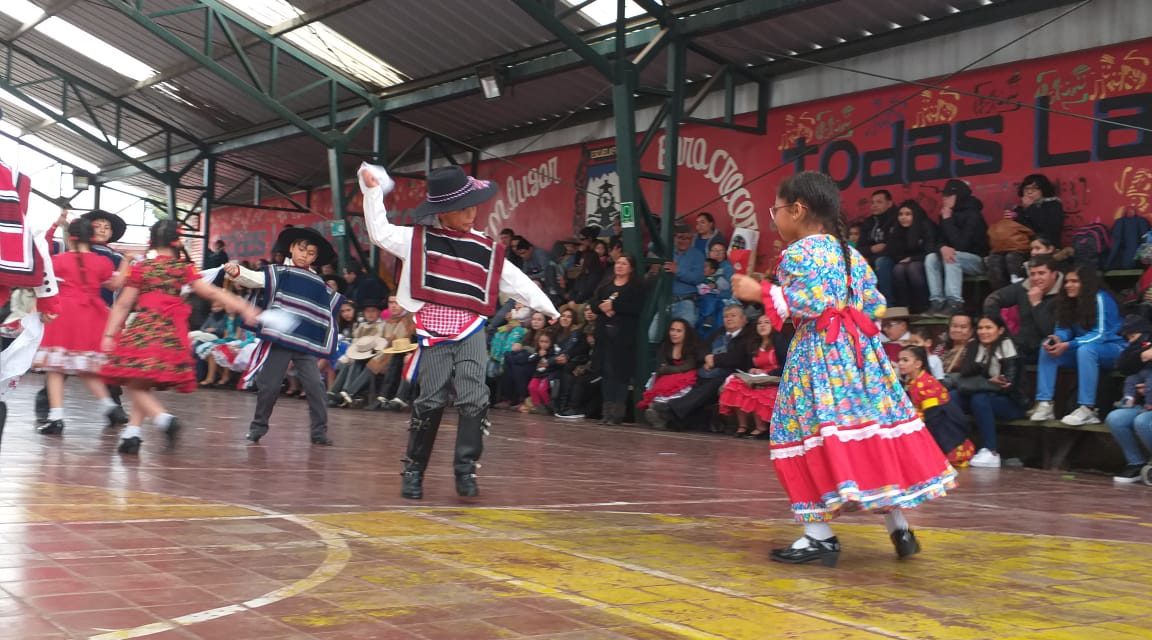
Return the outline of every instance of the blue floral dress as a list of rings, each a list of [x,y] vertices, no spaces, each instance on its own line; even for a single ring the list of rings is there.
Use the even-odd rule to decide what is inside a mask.
[[[955,473],[916,413],[881,345],[875,320],[884,313],[886,302],[876,288],[875,274],[856,250],[851,248],[852,276],[849,288],[840,242],[831,235],[812,235],[796,241],[783,250],[777,272],[778,284],[763,284],[765,310],[778,328],[789,315],[797,329],[787,357],[770,430],[771,456],[797,520],[811,523],[831,520],[847,509],[885,510],[895,507],[913,507],[942,495],[955,485]]]

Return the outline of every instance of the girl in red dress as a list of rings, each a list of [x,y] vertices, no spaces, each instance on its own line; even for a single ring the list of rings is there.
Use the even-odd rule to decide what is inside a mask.
[[[671,399],[681,397],[694,386],[697,380],[697,370],[703,363],[698,338],[692,326],[682,319],[673,319],[669,325],[666,339],[660,346],[658,356],[659,362],[650,385],[643,393],[641,401],[635,405],[640,412],[647,411],[653,402],[666,402]],[[650,423],[654,423],[654,419],[650,418]]]
[[[726,381],[719,396],[719,412],[724,416],[736,410],[737,416],[737,426],[736,437],[747,437],[759,439],[766,439],[768,435],[767,425],[771,423],[773,411],[777,400],[778,384],[749,385],[736,375],[731,375]],[[772,338],[772,320],[766,313],[758,319],[756,327],[757,334],[761,337],[761,342],[753,358],[753,367],[748,373],[779,375],[781,368]],[[748,416],[752,417],[754,430],[748,431]]]
[[[92,225],[89,220],[81,218],[72,221],[66,230],[69,251],[52,256],[52,263],[59,286],[59,316],[47,323],[42,341],[32,366],[45,372],[49,406],[48,422],[38,428],[39,433],[46,435],[60,435],[65,428],[63,407],[65,376],[77,375],[101,405],[102,413],[110,418],[122,410],[111,398],[99,375],[104,358],[100,350],[101,333],[108,311],[101,294],[104,288],[118,290],[123,286],[128,260],[124,260],[125,268],[117,273],[106,258],[90,251]]]
[[[189,306],[181,299],[181,289],[187,284],[194,293],[213,302],[219,302],[227,311],[239,314],[252,326],[258,322],[259,311],[240,298],[200,279],[197,269],[181,256],[182,243],[177,222],[163,219],[151,227],[151,248],[156,251],[157,257],[134,264],[127,282],[106,321],[101,348],[110,357],[101,372],[108,382],[124,385],[132,404],[128,425],[121,434],[118,452],[136,454],[142,441],[140,426],[146,418],[165,433],[170,447],[175,444],[181,424],[158,401],[153,391],[159,389],[174,389],[181,392],[190,392],[196,388],[195,364],[188,336]],[[126,329],[123,324],[135,304],[136,318]]]

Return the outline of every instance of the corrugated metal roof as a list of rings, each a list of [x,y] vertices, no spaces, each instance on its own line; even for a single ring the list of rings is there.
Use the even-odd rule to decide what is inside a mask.
[[[559,50],[554,36],[511,2],[464,0],[379,0],[360,3],[325,19],[323,23],[412,78],[413,85],[472,76],[478,65],[487,60],[519,61],[542,49]],[[892,30],[891,22],[906,26],[919,22],[921,14],[934,19],[947,16],[953,9],[980,10],[981,0],[814,0],[806,4],[792,2],[778,15],[696,38],[697,43],[742,65],[757,65],[783,49],[807,54],[815,44],[827,47],[864,38],[864,29],[878,34]],[[505,98],[487,101],[477,92],[397,112],[397,117],[463,143],[501,133],[509,135],[526,126],[558,122],[577,111],[610,103],[610,82],[586,65],[509,85]],[[128,93],[124,100],[198,140],[218,139],[235,131],[282,125],[285,121],[247,93],[203,68],[173,76],[167,83],[171,96],[154,87]],[[102,0],[91,0],[70,5],[59,17],[107,41],[161,72],[187,65],[187,57]],[[318,141],[302,136],[229,155],[239,163],[305,187],[323,184],[328,180],[326,150]],[[17,46],[108,92],[125,92],[134,82],[32,30],[19,39]],[[117,164],[120,156],[57,125],[41,130],[38,135],[101,166]],[[202,33],[204,12],[196,11],[160,17],[157,21],[196,46]],[[287,60],[280,71],[279,88],[285,93],[301,88],[318,76],[298,63]],[[296,113],[309,114],[327,106],[324,92],[309,92],[287,101]],[[123,141],[136,142],[157,130],[143,118],[130,118],[121,124]],[[50,74],[19,56],[11,68],[14,82],[33,82]],[[247,179],[245,171],[221,163],[217,174],[220,194]],[[687,76],[698,81],[716,71],[717,63],[692,54],[687,61]],[[394,126],[388,152],[393,156],[413,142],[419,134]],[[641,84],[658,86],[664,82],[664,59],[661,55],[642,72]],[[736,3],[716,0],[674,0],[673,10],[713,8]],[[187,5],[187,0],[147,0],[144,8],[152,13]],[[7,120],[23,128],[34,127],[40,118],[11,109]],[[51,84],[34,84],[26,91],[56,105]],[[143,174],[128,182],[162,195],[162,185]],[[267,47],[255,46],[247,51],[259,70],[268,61]],[[163,136],[139,142],[138,146],[151,154],[165,150]],[[590,31],[595,25],[577,13],[566,20],[575,31]],[[292,0],[302,13],[320,8],[332,0]],[[219,59],[221,65],[244,77],[246,72],[235,55]],[[19,25],[0,13],[0,39]],[[370,131],[363,131],[353,145],[364,150],[370,146]],[[218,52],[226,50],[223,34],[217,28],[212,35]],[[110,123],[111,108],[96,108],[97,119]],[[359,159],[350,155],[345,164],[352,169]],[[228,199],[244,198],[246,186]],[[49,0],[35,0],[42,8],[54,4]],[[387,92],[393,94],[404,90],[403,84]]]

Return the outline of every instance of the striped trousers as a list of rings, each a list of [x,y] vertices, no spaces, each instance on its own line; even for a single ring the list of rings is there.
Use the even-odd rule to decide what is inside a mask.
[[[418,376],[420,394],[413,405],[417,414],[424,415],[448,405],[450,385],[455,394],[455,404],[461,416],[481,415],[489,405],[489,391],[486,383],[485,368],[488,357],[484,331],[475,331],[472,335],[459,342],[448,342],[429,347],[421,347]]]

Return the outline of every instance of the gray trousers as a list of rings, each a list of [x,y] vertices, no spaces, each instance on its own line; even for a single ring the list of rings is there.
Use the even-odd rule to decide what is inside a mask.
[[[485,368],[488,357],[484,331],[477,331],[461,342],[444,343],[430,347],[421,347],[418,376],[420,390],[414,406],[416,414],[425,414],[448,405],[450,383],[455,392],[455,404],[461,416],[473,416],[482,414],[487,409],[489,402],[489,390],[486,383]]]
[[[256,379],[257,393],[257,402],[255,414],[250,426],[250,432],[262,435],[268,431],[269,420],[277,400],[290,363],[295,364],[296,376],[304,392],[308,405],[311,425],[310,431],[313,438],[327,435],[327,414],[325,386],[318,368],[315,356],[292,350],[276,345],[271,345],[266,359]]]

